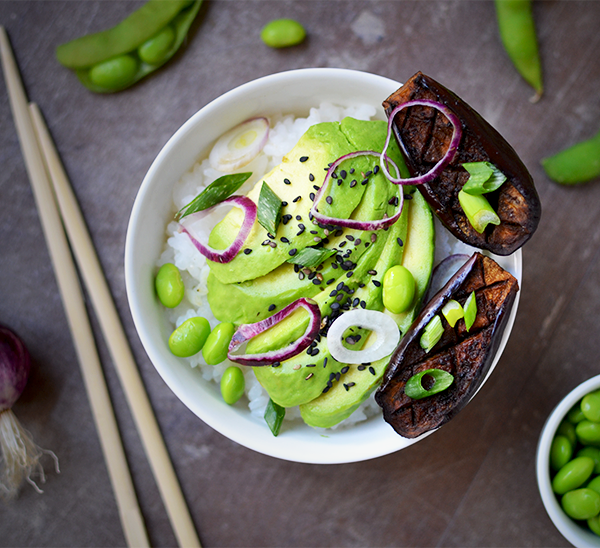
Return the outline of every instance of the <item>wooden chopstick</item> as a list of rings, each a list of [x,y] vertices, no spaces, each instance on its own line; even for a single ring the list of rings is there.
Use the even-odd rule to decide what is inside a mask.
[[[8,89],[15,122],[42,225],[74,343],[112,485],[115,495],[126,540],[129,546],[150,546],[122,444],[86,309],[79,280],[46,171],[42,155],[37,145],[36,135],[28,110],[27,102],[18,71],[4,28],[0,26],[0,49],[6,84]]]
[[[15,94],[20,96],[19,105],[19,118],[26,118],[30,124],[34,121],[38,134],[37,138],[33,129],[25,133],[21,144],[29,149],[38,149],[34,144],[39,139],[43,151],[41,161],[45,160],[59,204],[64,225],[80,271],[87,288],[131,410],[178,542],[183,547],[200,547],[200,543],[157,423],[117,312],[86,226],[57,153],[39,110],[35,106],[31,106],[31,116],[23,114],[29,111],[14,59],[12,59],[13,70],[10,79]],[[2,48],[10,52],[6,36],[2,28],[3,41],[7,44]]]

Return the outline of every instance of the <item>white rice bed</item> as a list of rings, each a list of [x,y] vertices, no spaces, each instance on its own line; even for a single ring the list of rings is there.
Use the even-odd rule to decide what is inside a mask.
[[[312,108],[308,117],[299,119],[291,115],[270,116],[270,129],[268,141],[263,150],[252,162],[241,168],[237,172],[252,172],[250,179],[239,189],[238,194],[245,194],[270,171],[281,162],[284,155],[291,150],[310,126],[323,122],[339,122],[346,116],[361,120],[371,120],[377,110],[370,105],[346,108],[323,102],[318,108]],[[178,223],[170,222],[166,228],[167,237],[164,249],[157,263],[157,268],[168,262],[175,264],[181,272],[186,289],[183,301],[174,309],[164,308],[168,319],[175,329],[188,319],[198,316],[206,317],[213,329],[220,322],[213,315],[207,300],[207,279],[210,271],[205,258],[199,253],[185,234],[178,232]],[[245,393],[249,410],[252,415],[262,420],[270,396],[256,379],[252,367],[241,366],[228,360],[216,366],[208,365],[203,361],[202,353],[185,359],[192,368],[199,367],[206,381],[218,383],[227,367],[237,365],[243,370],[246,384]],[[173,189],[173,204],[176,212],[191,201],[209,184],[225,173],[211,168],[208,157],[196,163],[179,181]],[[436,262],[451,253],[470,252],[459,249],[461,245],[444,229],[437,225]],[[347,427],[377,414],[381,411],[371,395],[352,415],[332,428]],[[226,212],[225,208],[217,208],[208,222],[206,216],[202,223],[205,228],[203,232],[194,227],[199,236],[206,241],[213,226],[222,219]],[[286,408],[285,421],[301,420],[299,408]]]

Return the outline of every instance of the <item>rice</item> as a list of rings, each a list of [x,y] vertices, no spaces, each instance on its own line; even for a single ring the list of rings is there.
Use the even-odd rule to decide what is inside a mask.
[[[312,108],[306,118],[289,115],[278,115],[270,117],[270,130],[268,140],[262,152],[250,163],[237,171],[253,172],[250,178],[237,192],[244,195],[267,173],[281,162],[283,156],[291,150],[310,126],[323,122],[339,122],[347,116],[362,120],[370,120],[376,113],[375,107],[367,104],[346,108],[328,103],[321,103],[318,108]],[[165,309],[165,314],[175,329],[189,318],[201,316],[207,319],[213,329],[219,322],[212,313],[207,300],[207,279],[210,271],[205,258],[199,253],[186,235],[178,232],[178,224],[172,221],[166,228],[167,237],[164,249],[157,263],[157,268],[171,261],[180,271],[186,288],[184,300],[175,309]],[[245,379],[245,392],[248,408],[252,415],[262,420],[270,396],[257,380],[251,367],[240,366],[227,360],[216,366],[206,365],[201,353],[194,356],[186,359],[191,367],[200,369],[203,378],[208,382],[218,383],[228,366],[237,365],[242,369]],[[172,197],[174,209],[179,210],[196,197],[205,187],[223,174],[210,166],[206,157],[194,165],[174,186]],[[381,413],[372,394],[352,415],[332,428],[347,427]],[[436,248],[443,257],[454,251],[452,238],[448,239],[446,230],[437,230],[439,244]],[[224,217],[224,208],[217,208],[209,222],[204,217],[203,226],[211,227]],[[286,409],[285,421],[302,421],[298,407]],[[209,230],[205,229],[203,233],[196,229],[202,239],[208,240]]]

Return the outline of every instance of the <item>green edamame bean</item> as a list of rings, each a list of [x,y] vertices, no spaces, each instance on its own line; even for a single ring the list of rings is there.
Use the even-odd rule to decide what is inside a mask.
[[[543,90],[542,73],[535,27],[532,10],[531,0],[495,0],[497,20],[502,41],[505,48],[515,67],[524,79],[535,89],[537,98],[541,97]]]
[[[210,332],[210,325],[207,319],[202,317],[196,317],[186,320],[182,325],[175,329],[169,338],[169,347],[172,353],[179,357],[189,357],[194,355],[201,350]]]
[[[274,48],[281,48],[293,46],[301,43],[305,38],[306,32],[303,26],[297,21],[290,19],[278,19],[267,23],[263,28],[261,32],[261,40],[268,46]]]
[[[600,132],[593,137],[589,139],[578,143],[552,156],[542,159],[541,164],[549,178],[558,183],[568,185],[584,183],[600,177]]]
[[[560,495],[577,488],[584,484],[592,473],[594,466],[594,461],[588,457],[577,457],[566,464],[558,471],[552,481],[552,487],[554,492]]]
[[[230,366],[225,371],[221,379],[220,384],[221,393],[224,400],[227,404],[232,405],[240,399],[244,393],[245,387],[245,381],[243,373],[239,367],[235,366]]]
[[[595,476],[594,478],[589,481],[587,485],[585,485],[586,488],[591,489],[595,491],[600,494],[600,476]]]
[[[138,54],[141,60],[152,65],[157,65],[161,64],[169,52],[176,38],[174,30],[172,26],[168,25],[156,35],[144,42],[138,49]]]
[[[557,429],[556,435],[562,435],[566,437],[570,441],[572,446],[575,447],[577,440],[575,429],[575,426],[570,422],[564,419],[559,425]]]
[[[585,419],[585,416],[581,410],[581,406],[579,401],[568,413],[566,419],[574,425]]]
[[[138,61],[132,55],[122,55],[103,62],[99,63],[91,68],[89,72],[89,77],[92,83],[103,88],[110,89],[119,89],[128,85],[134,80],[138,67]]]
[[[587,524],[591,531],[597,535],[600,536],[600,516],[596,516],[587,520]]]
[[[412,303],[414,299],[416,285],[415,280],[411,272],[405,267],[401,265],[395,265],[386,271],[383,280],[383,291],[382,293],[384,306],[391,312],[397,314],[406,311]]]
[[[576,428],[576,434],[580,442],[585,445],[596,445],[600,444],[600,423],[593,422],[586,419],[577,423]]]
[[[202,352],[205,362],[209,365],[216,365],[224,361],[227,357],[228,348],[236,328],[233,323],[224,322],[219,324],[212,330],[207,339],[202,350]]]
[[[565,513],[574,519],[581,520],[586,520],[597,516],[600,512],[600,494],[591,489],[583,488],[570,491],[564,494],[561,501],[561,504]]]
[[[595,391],[584,396],[581,402],[581,409],[583,413],[587,420],[594,422],[600,422],[600,391]]]
[[[561,469],[564,465],[568,463],[572,456],[573,452],[573,448],[568,438],[564,436],[556,435],[552,442],[550,450],[550,463],[552,468],[557,471]]]
[[[167,263],[162,265],[157,274],[155,280],[155,288],[160,301],[163,305],[169,308],[174,308],[180,304],[185,294],[185,287],[180,273],[176,266],[171,263]]]
[[[600,449],[592,446],[588,446],[581,449],[577,453],[577,457],[581,456],[585,456],[594,459],[594,474],[600,474]]]

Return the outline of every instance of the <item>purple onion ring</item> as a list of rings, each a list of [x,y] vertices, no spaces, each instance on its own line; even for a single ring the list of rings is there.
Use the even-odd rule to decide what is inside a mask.
[[[380,164],[383,171],[387,178],[392,182],[396,184],[409,185],[417,185],[431,182],[440,175],[441,171],[453,160],[458,148],[462,135],[462,129],[460,121],[456,114],[445,105],[434,101],[424,100],[414,100],[402,104],[395,107],[388,117],[388,127],[386,141],[382,152],[380,156]],[[453,126],[454,130],[450,144],[444,156],[425,174],[415,177],[405,179],[392,177],[389,173],[386,165],[388,160],[385,154],[391,138],[393,121],[397,113],[404,109],[413,106],[426,106],[431,107],[443,113]],[[406,149],[402,146],[405,154],[408,156]]]
[[[243,365],[254,366],[262,366],[284,361],[298,354],[308,347],[315,338],[320,328],[321,316],[319,307],[312,299],[300,298],[268,318],[252,324],[243,324],[235,332],[228,348],[228,359]],[[310,320],[305,332],[300,338],[284,348],[259,354],[246,354],[234,355],[233,352],[243,344],[280,322],[300,307],[306,308],[310,316]]]

